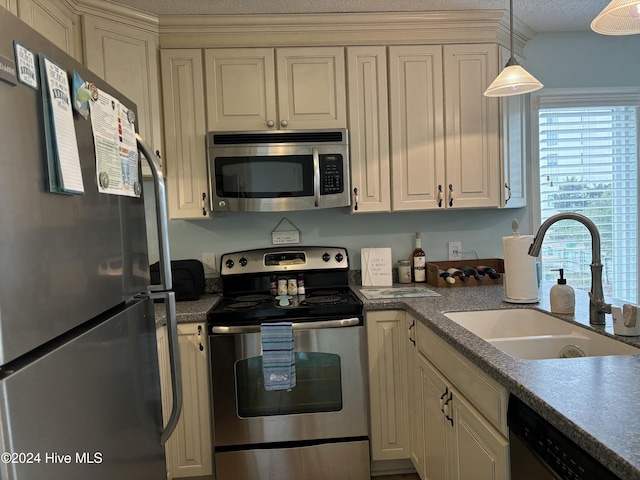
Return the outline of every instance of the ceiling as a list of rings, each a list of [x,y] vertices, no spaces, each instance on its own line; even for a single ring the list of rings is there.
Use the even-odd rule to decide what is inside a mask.
[[[246,14],[326,13],[377,12],[408,12],[482,9],[497,10],[509,8],[509,0],[111,0],[117,3],[129,6],[151,13],[161,15],[187,14],[194,15],[212,14],[217,15]],[[608,4],[610,0],[514,0],[514,15],[537,32],[591,31],[589,26],[594,17]]]

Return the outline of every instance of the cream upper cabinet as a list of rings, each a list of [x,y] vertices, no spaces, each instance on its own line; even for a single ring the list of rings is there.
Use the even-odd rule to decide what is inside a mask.
[[[503,164],[501,182],[501,206],[508,208],[517,208],[526,206],[526,149],[525,135],[528,130],[528,124],[525,112],[527,95],[515,95],[500,98],[500,107],[501,129],[500,135],[502,159]],[[509,60],[510,53],[508,49],[500,47],[502,60],[501,67]],[[515,57],[520,64],[525,64],[521,58]]]
[[[209,218],[209,211],[205,145],[206,129],[203,96],[204,92],[202,54],[201,49],[161,49],[161,59],[165,137],[165,154],[169,218],[175,219],[198,219]]]
[[[386,47],[373,47],[347,47],[347,76],[349,96],[349,131],[352,198],[351,209],[352,213],[390,211],[391,203],[389,148],[389,131],[387,65]]]
[[[200,476],[209,476],[213,474],[212,459],[211,407],[209,390],[210,384],[207,337],[205,324],[189,323],[178,325],[178,337],[183,394],[183,409],[176,428],[165,445],[168,475],[167,479]],[[167,337],[166,326],[157,330],[157,335],[164,421],[167,421],[172,405],[171,386],[168,359]]]
[[[500,180],[499,115],[499,102],[494,98],[485,97],[483,93],[498,73],[498,45],[492,44],[444,45],[444,64],[446,119],[446,179],[445,186],[447,207],[498,207],[500,203],[501,186]]]
[[[130,24],[92,15],[84,14],[83,19],[84,47],[87,67],[125,95],[137,105],[137,130],[149,146],[155,151],[162,152],[162,131],[156,33]],[[151,175],[146,162],[143,161],[143,175]]]
[[[275,57],[274,50],[270,48],[240,48],[236,49],[205,49],[205,61],[207,92],[207,114],[208,128],[211,131],[263,130],[276,124],[277,118],[275,72]]]
[[[346,112],[346,93],[344,49],[340,47],[306,47],[304,48],[280,48],[276,50],[279,117],[279,128],[303,129],[310,128],[345,128],[347,123]]]
[[[208,131],[287,129],[341,128],[346,127],[346,94],[344,49],[340,47],[294,47],[273,49],[265,48],[209,49],[205,50]]]
[[[484,97],[483,92],[498,72],[498,44],[474,44],[470,45],[449,45],[395,46],[389,48],[392,157],[392,210],[421,210],[447,208],[473,208],[500,207],[502,198],[499,100]]]
[[[392,210],[415,210],[436,209],[444,206],[445,160],[442,46],[423,45],[421,46],[394,46],[389,48],[389,74],[392,180]]]
[[[378,311],[366,313],[369,371],[371,461],[409,459],[410,455],[409,442],[408,387],[406,346],[407,337],[404,311]]]
[[[67,7],[67,2],[56,0],[7,0],[7,6],[10,11],[17,11],[19,18],[29,25],[57,46],[82,63],[81,28],[78,16]]]

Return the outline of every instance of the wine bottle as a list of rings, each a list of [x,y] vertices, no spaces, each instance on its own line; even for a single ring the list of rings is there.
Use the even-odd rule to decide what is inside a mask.
[[[479,282],[484,280],[484,274],[479,273],[477,269],[470,266],[462,266],[461,269],[468,277],[473,277]]]
[[[454,277],[457,277],[461,279],[459,280],[466,281],[467,277],[465,273],[461,270],[457,268],[450,268],[446,270],[448,271],[447,272]]]
[[[444,281],[450,284],[455,284],[456,280],[455,279],[451,274],[446,271],[440,269],[438,273],[440,277],[444,279]]]
[[[487,275],[492,279],[496,279],[500,278],[500,274],[493,268],[488,266],[478,266],[477,265],[476,270],[481,273]]]
[[[414,249],[411,256],[412,262],[412,278],[413,282],[426,282],[426,256],[423,248],[422,250],[420,233],[416,232],[415,248]]]

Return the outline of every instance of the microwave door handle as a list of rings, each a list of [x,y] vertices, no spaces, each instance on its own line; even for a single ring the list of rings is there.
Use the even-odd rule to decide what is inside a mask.
[[[320,203],[320,167],[319,152],[317,147],[313,147],[312,150],[313,161],[314,175],[314,203],[315,207],[319,207]]]

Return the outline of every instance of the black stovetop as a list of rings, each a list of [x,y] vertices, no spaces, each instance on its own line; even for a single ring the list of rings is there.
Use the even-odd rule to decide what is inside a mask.
[[[268,292],[261,291],[253,292],[242,292],[238,294],[225,296],[208,314],[207,318],[210,326],[225,326],[239,324],[255,324],[278,321],[308,321],[334,319],[339,317],[358,316],[362,315],[363,305],[359,298],[348,287],[308,289],[304,295],[293,295],[282,300],[273,296]]]

